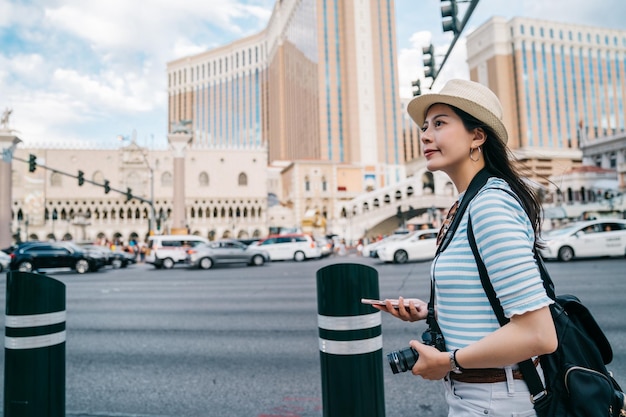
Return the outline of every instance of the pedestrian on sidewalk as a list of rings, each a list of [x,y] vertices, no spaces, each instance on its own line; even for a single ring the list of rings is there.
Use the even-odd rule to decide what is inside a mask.
[[[541,208],[537,195],[514,169],[507,146],[508,134],[503,122],[501,103],[493,92],[481,84],[465,80],[449,80],[438,94],[427,94],[414,98],[408,105],[408,113],[421,128],[423,149],[429,171],[443,171],[451,178],[460,195],[441,227],[438,241],[439,249],[431,268],[433,307],[429,324],[437,342],[437,347],[413,339],[409,345],[420,355],[411,371],[425,379],[442,381],[450,416],[502,417],[535,415],[528,388],[517,366],[519,362],[555,351],[558,343],[549,305],[553,302],[546,294],[534,256],[539,243]],[[478,270],[468,239],[468,220],[470,216],[478,250],[509,323],[501,327],[482,287]],[[410,298],[408,308],[404,307],[405,298],[398,297],[399,309],[394,309],[390,300],[380,309],[402,320],[412,322],[427,319],[429,309],[425,301]],[[456,219],[455,214],[460,205],[465,210]],[[476,186],[484,179],[484,185]]]

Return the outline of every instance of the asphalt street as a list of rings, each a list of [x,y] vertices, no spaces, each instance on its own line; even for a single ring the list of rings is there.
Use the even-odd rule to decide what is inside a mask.
[[[193,270],[178,266],[172,270],[157,270],[147,265],[134,265],[126,269],[106,270],[91,274],[55,273],[50,276],[65,283],[67,292],[66,407],[68,417],[210,417],[214,416],[255,417],[320,417],[323,413],[318,335],[316,271],[332,263],[362,263],[375,268],[378,273],[381,298],[401,295],[427,299],[430,261],[401,265],[382,264],[372,259],[347,256],[301,262],[276,262],[260,267],[233,266],[219,267],[207,271]],[[577,294],[591,310],[605,331],[614,348],[614,361],[609,367],[622,385],[626,386],[626,332],[624,298],[626,291],[626,258],[547,263],[559,293]],[[439,384],[406,374],[393,375],[382,356],[386,416],[445,416],[445,406]],[[383,354],[406,347],[410,339],[418,338],[426,326],[421,323],[408,324],[383,314]],[[4,309],[6,294],[0,294],[0,306]],[[5,287],[6,275],[0,274],[0,284]],[[4,358],[2,354],[0,365],[4,376]]]

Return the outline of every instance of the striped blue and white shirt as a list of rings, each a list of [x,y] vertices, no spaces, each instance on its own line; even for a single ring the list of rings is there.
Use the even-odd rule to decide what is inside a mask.
[[[497,330],[500,326],[482,286],[479,274],[467,236],[468,215],[471,215],[474,234],[479,252],[486,267],[496,293],[508,318],[550,305],[552,301],[546,294],[533,253],[534,233],[530,220],[517,199],[503,190],[510,190],[509,185],[502,179],[490,178],[469,205],[448,247],[436,257],[431,266],[431,276],[435,278],[435,288],[437,319],[446,342],[446,348],[450,351],[464,347]]]

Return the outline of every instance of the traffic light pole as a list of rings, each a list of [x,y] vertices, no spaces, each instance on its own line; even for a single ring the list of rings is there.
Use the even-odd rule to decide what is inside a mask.
[[[432,89],[432,87],[446,62],[451,54],[452,51],[463,30],[470,18],[474,10],[478,4],[480,0],[471,0],[469,5],[464,15],[463,19],[460,23],[457,31],[455,31],[455,35],[446,53],[442,62],[438,68],[434,68],[434,54],[432,57],[432,82],[430,86]]]
[[[135,199],[139,201],[153,206],[153,201],[138,196],[132,195],[132,190],[128,188],[124,190],[113,188],[109,186],[109,181],[105,179],[104,183],[100,183],[84,178],[84,174],[80,170],[78,175],[74,175],[45,165],[34,162],[34,169],[30,170],[30,166],[29,169],[32,173],[38,167],[63,175],[77,179],[82,186],[80,182],[85,183],[89,183],[96,186],[103,187],[106,193],[112,191],[126,195],[128,200]],[[24,162],[29,163],[29,166],[33,164],[32,153],[28,160],[13,156],[13,159]]]
[[[77,176],[36,162],[36,155],[30,154],[28,160],[13,156],[12,159],[28,163],[29,165],[29,172],[34,172],[38,167],[63,175],[77,179],[79,187],[85,183],[89,183],[93,185],[103,187],[105,194],[107,194],[111,191],[126,195],[128,201],[134,199],[147,204],[150,206],[150,228],[149,233],[152,233],[156,224],[156,216],[154,204],[154,173],[152,168],[149,164],[145,155],[144,156],[145,161],[150,173],[150,191],[151,195],[149,200],[132,194],[132,190],[129,188],[123,190],[110,187],[108,180],[105,180],[103,184],[84,178],[84,172],[79,170]]]
[[[436,71],[433,78],[433,85],[440,72],[451,53],[456,43],[473,12],[479,1],[480,0],[471,0],[470,4],[467,9],[465,13],[464,17],[460,25],[459,33],[455,35],[452,42],[449,47],[447,52],[440,66]]]

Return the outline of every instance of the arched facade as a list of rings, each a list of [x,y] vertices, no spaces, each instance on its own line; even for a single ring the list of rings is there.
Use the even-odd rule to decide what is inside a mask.
[[[22,240],[29,239],[69,239],[82,240],[83,232],[86,240],[119,239],[127,243],[133,236],[143,240],[147,236],[152,218],[150,201],[154,202],[155,222],[153,229],[158,233],[169,234],[173,203],[173,158],[169,150],[150,151],[132,144],[117,150],[99,149],[18,149],[16,155],[28,158],[28,153],[34,153],[50,161],[49,166],[72,175],[81,169],[88,180],[80,187],[76,180],[63,174],[41,168],[30,174],[27,164],[13,164],[12,235],[19,231]],[[266,154],[264,150],[220,151],[212,149],[194,148],[185,154],[185,219],[190,233],[209,238],[221,238],[227,230],[231,236],[260,237],[267,235],[266,217],[267,207],[267,177]],[[110,182],[111,192],[105,193],[102,186],[106,180]],[[131,187],[133,198],[127,202],[125,191]],[[220,180],[210,181],[211,177]]]

